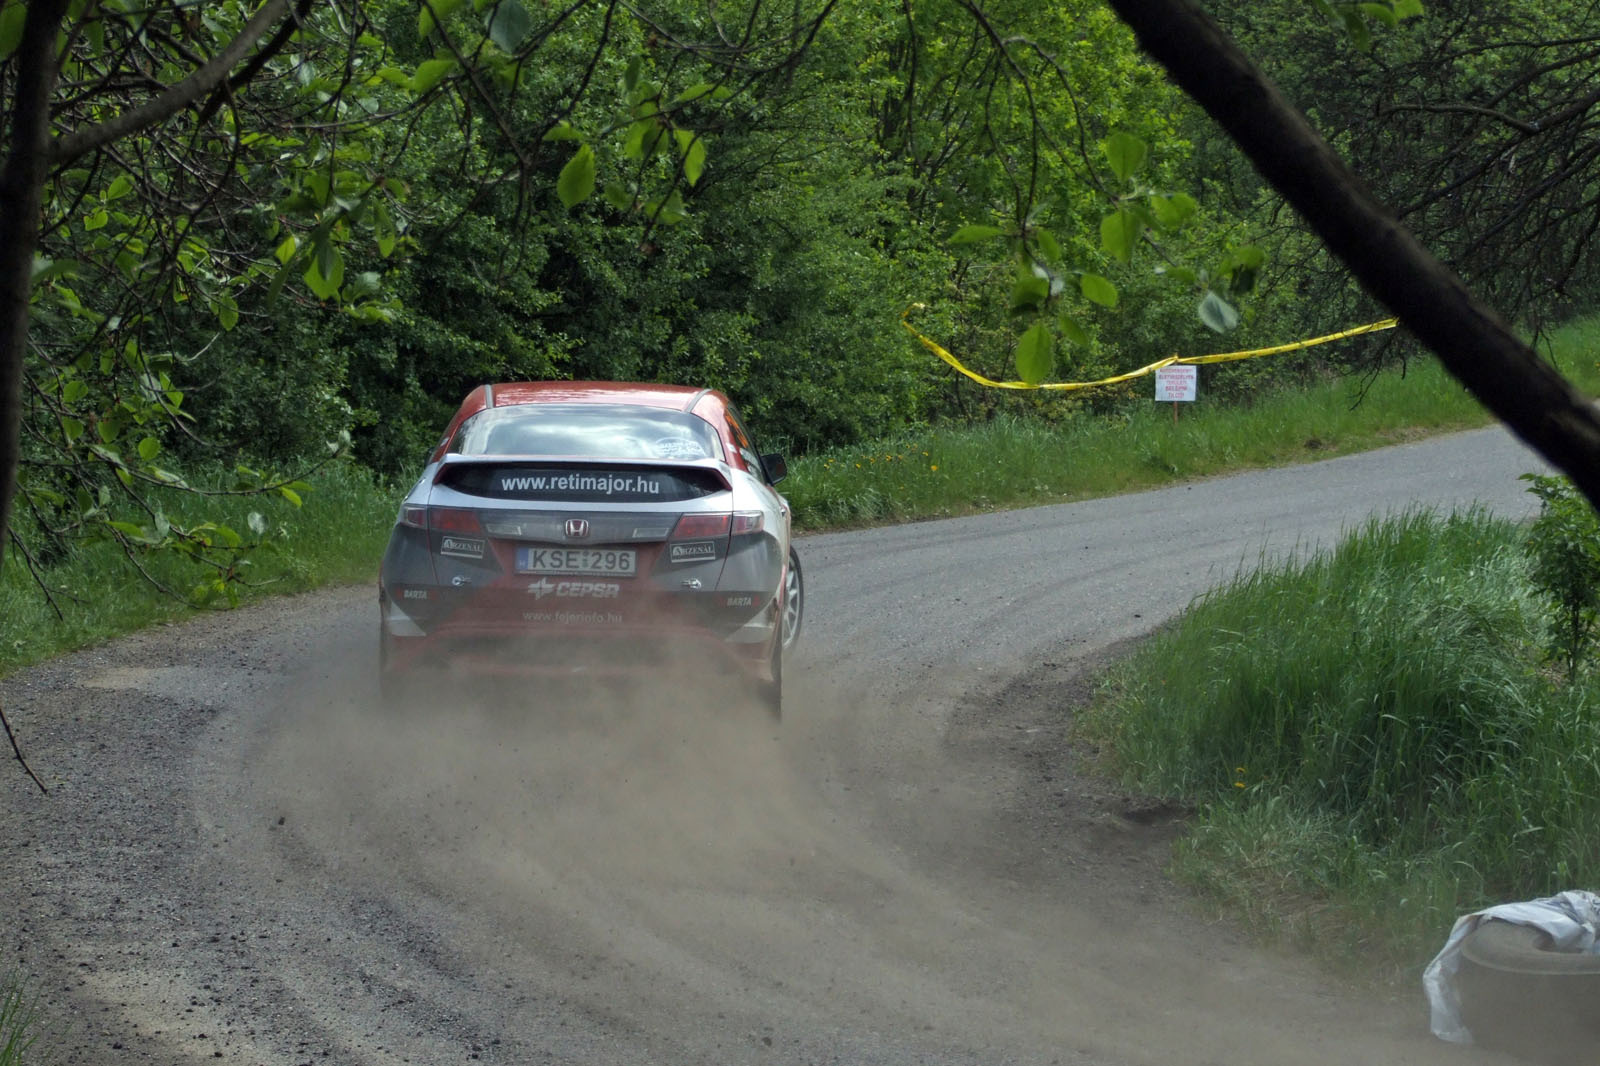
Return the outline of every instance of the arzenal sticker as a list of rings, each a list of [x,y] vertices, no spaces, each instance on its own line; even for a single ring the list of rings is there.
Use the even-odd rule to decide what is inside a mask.
[[[717,558],[717,546],[715,541],[693,541],[671,544],[669,550],[669,561],[673,564],[708,560]]]
[[[479,559],[483,558],[485,550],[485,541],[478,539],[446,536],[441,539],[439,551],[441,555]]]

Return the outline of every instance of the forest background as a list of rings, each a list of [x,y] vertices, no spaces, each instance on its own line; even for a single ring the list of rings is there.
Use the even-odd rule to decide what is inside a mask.
[[[1098,379],[1170,355],[1275,344],[1384,316],[1106,5],[831,0],[821,6],[666,2],[647,8],[614,0],[65,3],[51,107],[54,142],[29,295],[16,507],[8,549],[36,578],[89,541],[115,545],[132,569],[165,552],[189,559],[203,577],[172,591],[202,601],[233,594],[243,560],[276,524],[265,506],[244,524],[175,516],[171,492],[267,493],[295,505],[332,463],[399,480],[411,474],[462,395],[481,381],[581,377],[701,383],[729,391],[774,449],[799,454],[1009,413],[1047,425],[1122,417],[1149,402],[1145,382],[1059,396],[982,391],[944,371],[899,326],[911,303],[917,323],[991,377]],[[1584,4],[1212,3],[1208,8],[1425,244],[1535,339],[1595,305],[1600,16]],[[1210,401],[1249,403],[1263,394],[1413,355],[1399,333],[1206,371]],[[153,123],[99,135],[240,39],[276,3],[280,28],[255,40],[228,80]],[[26,13],[39,4],[0,5],[0,72],[8,102],[24,83]]]

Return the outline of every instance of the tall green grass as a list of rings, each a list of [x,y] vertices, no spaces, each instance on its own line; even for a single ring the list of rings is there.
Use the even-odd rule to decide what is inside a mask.
[[[193,614],[185,598],[213,572],[173,552],[136,552],[131,559],[112,542],[77,546],[62,558],[38,560],[47,598],[23,556],[12,550],[0,575],[0,675],[58,653],[152,624]],[[251,511],[263,515],[268,530],[264,546],[251,553],[239,587],[245,600],[336,583],[376,579],[377,564],[395,516],[399,492],[353,464],[334,464],[318,472],[299,509],[277,496],[200,497],[175,491],[158,491],[156,500],[174,524],[186,526],[212,520],[247,535]],[[229,482],[220,472],[208,478],[203,472],[190,479],[197,484]],[[139,575],[138,564],[155,583]],[[18,525],[27,534],[26,515]],[[177,595],[161,592],[158,583]]]
[[[1547,609],[1531,588],[1519,528],[1481,512],[1442,516],[1418,512],[1371,522],[1332,550],[1290,561],[1271,561],[1209,594],[1117,671],[1104,699],[1080,722],[1129,786],[1193,806],[1199,818],[1177,854],[1180,875],[1243,914],[1297,932],[1370,973],[1375,960],[1387,974],[1407,972],[1439,947],[1455,916],[1478,906],[1600,884],[1600,684],[1593,675],[1570,687],[1543,660]]]
[[[35,1060],[29,1054],[36,1043],[39,1035],[37,1031],[38,1013],[35,999],[29,994],[22,979],[15,975],[2,975],[0,979],[0,1066],[23,1066]]]

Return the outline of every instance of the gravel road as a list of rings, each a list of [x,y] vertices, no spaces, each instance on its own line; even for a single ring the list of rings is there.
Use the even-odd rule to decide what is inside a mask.
[[[152,630],[0,682],[0,695],[52,795],[41,798],[15,769],[0,776],[5,858],[0,875],[0,963],[34,978],[56,1063],[235,1063],[951,1064],[1479,1064],[1506,1060],[1431,1040],[1420,993],[1389,999],[1338,985],[1296,956],[1256,944],[1249,931],[1201,919],[1160,873],[1180,816],[1076,776],[1062,726],[1098,667],[1203,590],[1264,555],[1324,543],[1377,509],[1478,502],[1512,514],[1530,509],[1517,474],[1540,465],[1501,432],[1483,430],[1357,456],[1106,500],[803,539],[809,616],[781,727],[728,692],[666,677],[639,691],[436,687],[397,709],[375,705],[373,590],[336,589]]]

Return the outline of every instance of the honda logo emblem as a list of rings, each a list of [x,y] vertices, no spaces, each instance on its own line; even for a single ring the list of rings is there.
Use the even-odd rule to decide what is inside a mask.
[[[565,534],[568,539],[580,539],[589,537],[590,525],[586,519],[578,518],[570,518],[565,521]]]

